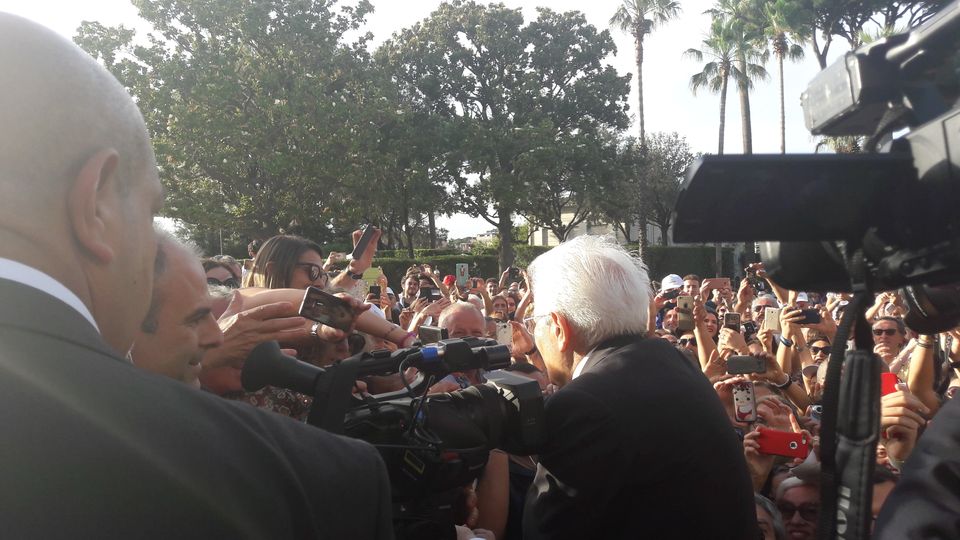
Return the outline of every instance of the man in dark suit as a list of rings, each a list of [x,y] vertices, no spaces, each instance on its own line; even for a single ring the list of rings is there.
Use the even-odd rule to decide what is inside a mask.
[[[156,241],[151,221],[163,201],[156,165],[142,118],[124,89],[99,65],[70,42],[24,19],[0,13],[0,226],[0,422],[5,434],[0,450],[0,520],[6,537],[392,538],[388,481],[382,460],[370,445],[336,436],[244,405],[225,401],[168,378],[138,369],[125,360],[150,304]]]
[[[667,538],[756,539],[758,535],[752,488],[741,446],[710,383],[678,351],[662,340],[644,338],[650,293],[649,279],[641,263],[608,238],[583,235],[538,257],[529,269],[535,301],[535,339],[552,381],[562,388],[546,401],[547,439],[524,515],[525,538]]]

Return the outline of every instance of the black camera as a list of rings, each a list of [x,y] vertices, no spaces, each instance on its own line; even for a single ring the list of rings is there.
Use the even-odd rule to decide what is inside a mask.
[[[690,167],[676,205],[674,236],[676,242],[761,242],[760,252],[770,279],[791,290],[850,292],[857,282],[872,292],[906,287],[905,295],[909,304],[908,325],[924,334],[942,331],[960,323],[960,232],[960,106],[960,3],[953,1],[927,22],[909,32],[884,38],[849,53],[816,76],[801,97],[807,125],[813,134],[866,137],[865,154],[706,156]],[[716,215],[741,215],[748,201],[759,201],[748,208],[755,220],[715,220]],[[894,139],[893,134],[907,127],[910,132]]]
[[[453,504],[461,488],[480,476],[491,449],[498,448],[519,455],[536,454],[545,440],[543,398],[538,382],[503,370],[510,365],[510,349],[485,338],[444,339],[429,347],[362,353],[323,369],[282,354],[276,342],[264,343],[254,349],[244,365],[241,381],[245,390],[254,391],[268,385],[292,389],[314,397],[307,423],[327,430],[369,442],[379,450],[390,474],[396,538],[454,538]],[[420,370],[417,379],[399,391],[360,398],[351,393],[356,380],[364,376],[400,374],[410,366]],[[427,389],[441,376],[472,369],[485,369],[488,382],[451,393],[426,395]]]

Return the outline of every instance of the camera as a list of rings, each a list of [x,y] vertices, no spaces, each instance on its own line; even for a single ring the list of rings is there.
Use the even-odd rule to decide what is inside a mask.
[[[326,430],[369,442],[377,448],[388,468],[394,505],[394,522],[396,538],[454,538],[453,506],[461,488],[476,479],[482,471],[491,449],[498,448],[514,454],[527,455],[538,453],[545,437],[543,398],[538,382],[503,370],[510,365],[510,349],[485,338],[444,339],[430,346],[362,353],[323,369],[284,355],[275,341],[257,346],[246,361],[240,379],[245,390],[254,391],[267,385],[288,388],[314,397],[307,422]],[[404,380],[405,390],[358,398],[351,393],[356,380],[364,376],[400,374],[410,366],[420,370],[416,380],[411,383]],[[485,369],[488,382],[451,393],[426,395],[427,390],[439,377],[472,369]]]
[[[801,291],[851,291],[859,283],[872,292],[903,288],[909,309],[906,323],[923,334],[943,331],[960,323],[960,215],[960,114],[960,3],[953,1],[923,25],[908,32],[884,38],[849,53],[813,78],[801,98],[808,129],[814,134],[836,136],[864,135],[869,153],[841,155],[756,155],[703,157],[689,169],[675,208],[674,240],[678,242],[760,242],[760,253],[770,279],[786,288]],[[749,211],[755,220],[715,220],[714,215],[738,215]],[[743,207],[745,200],[765,203]],[[906,135],[893,136],[908,127]]]

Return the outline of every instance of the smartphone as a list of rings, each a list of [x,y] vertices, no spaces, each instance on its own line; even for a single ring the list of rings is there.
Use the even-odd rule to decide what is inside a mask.
[[[800,311],[803,315],[803,319],[800,320],[796,323],[801,325],[808,324],[819,324],[822,320],[821,312],[817,309],[804,309]]]
[[[721,278],[710,278],[716,284],[716,288],[720,290],[725,289],[731,289],[731,282],[730,278]]]
[[[373,285],[369,287],[368,295],[369,294],[375,295],[375,297],[379,300],[380,297],[382,293],[382,288],[378,285]]]
[[[764,319],[762,325],[762,329],[767,330],[771,330],[776,333],[782,333],[780,322],[780,318],[781,308],[766,307],[764,310]]]
[[[727,374],[734,374],[762,373],[766,371],[767,365],[764,359],[752,356],[730,356],[727,361]]]
[[[723,328],[729,328],[739,333],[741,329],[741,315],[738,313],[725,313],[723,319]]]
[[[502,345],[511,346],[513,341],[513,331],[509,322],[503,321],[498,321],[496,324],[497,329],[496,338],[497,343]]]
[[[421,325],[418,330],[418,338],[422,345],[436,343],[444,339],[448,339],[449,338],[447,329],[444,329],[437,327]]]
[[[735,418],[736,421],[750,423],[755,422],[757,418],[756,402],[754,389],[754,385],[752,381],[741,381],[733,384],[733,399]]]
[[[745,336],[751,336],[757,334],[757,326],[755,322],[751,321],[746,321],[742,323],[743,328],[743,332]]]
[[[466,287],[469,279],[469,264],[463,263],[456,263],[456,282],[458,286],[462,288]]]
[[[512,266],[508,268],[508,279],[510,282],[519,281],[521,276],[519,268],[513,267]]]
[[[677,306],[678,324],[677,329],[681,331],[692,331],[695,326],[693,316],[693,312],[694,304],[693,297],[689,296],[677,296]]]
[[[361,236],[353,251],[350,255],[350,259],[356,260],[361,257],[366,250],[372,238],[375,231],[375,226],[368,224],[363,227]]]
[[[880,374],[881,380],[881,396],[883,396],[898,391],[897,384],[901,382],[895,373],[885,372]]]
[[[759,452],[768,455],[773,455],[804,459],[808,456],[811,448],[811,442],[804,433],[796,433],[764,428],[758,429],[760,434],[757,440],[759,447]]]
[[[308,287],[299,311],[299,315],[333,328],[348,331],[353,323],[353,313],[349,302],[325,292],[316,287]]]
[[[823,408],[821,404],[810,405],[810,415],[809,415],[811,419],[817,421],[821,421]]]
[[[678,297],[682,292],[682,290],[678,288],[679,289],[673,289],[664,293],[663,293],[662,297],[665,299],[674,299]]]

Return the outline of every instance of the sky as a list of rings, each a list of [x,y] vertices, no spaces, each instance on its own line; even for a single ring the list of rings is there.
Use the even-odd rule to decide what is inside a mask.
[[[690,48],[699,48],[710,18],[702,13],[711,7],[713,0],[680,0],[682,11],[680,17],[655,30],[645,41],[644,74],[645,121],[647,133],[675,131],[685,137],[695,152],[717,153],[719,117],[719,97],[703,90],[693,95],[689,88],[690,77],[700,71],[701,64],[683,57],[683,52]],[[150,25],[142,20],[129,0],[0,0],[0,10],[20,15],[42,24],[67,37],[72,37],[82,20],[95,20],[107,25],[125,24],[143,34],[150,31]],[[804,127],[799,95],[820,68],[808,46],[805,59],[797,63],[786,63],[784,72],[786,115],[786,149],[788,153],[811,153],[816,143]],[[766,69],[771,73],[767,81],[758,82],[751,96],[753,153],[779,153],[779,100],[775,62],[770,62]],[[365,29],[374,35],[372,46],[378,45],[395,33],[429,16],[441,2],[437,0],[371,0],[376,10],[368,17]],[[545,6],[560,12],[575,10],[583,12],[590,23],[601,29],[609,28],[608,22],[621,0],[501,0],[508,7],[522,7],[527,22],[536,18],[536,6]],[[610,30],[619,52],[605,60],[621,74],[632,73],[629,114],[635,119],[630,132],[638,134],[636,69],[632,37],[615,29]],[[735,89],[730,88],[726,110],[725,153],[742,153],[739,101]],[[438,225],[449,230],[451,238],[471,236],[494,228],[483,219],[458,215],[438,220]],[[834,44],[833,57],[843,51],[843,41]]]

